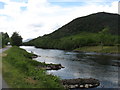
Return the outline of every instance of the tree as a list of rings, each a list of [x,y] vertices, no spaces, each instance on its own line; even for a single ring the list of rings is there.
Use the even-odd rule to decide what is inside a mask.
[[[100,39],[102,48],[102,50],[105,43],[107,35],[111,34],[109,32],[109,28],[104,28],[103,30],[99,32]]]
[[[6,33],[5,32],[3,36],[4,38],[4,44],[7,45],[9,41],[9,35]]]
[[[5,47],[3,46],[8,45],[9,39],[9,35],[6,33],[0,32],[0,37],[1,41],[2,41],[0,46]]]
[[[22,45],[22,37],[16,32],[14,32],[11,37],[11,45],[14,46],[18,46]]]

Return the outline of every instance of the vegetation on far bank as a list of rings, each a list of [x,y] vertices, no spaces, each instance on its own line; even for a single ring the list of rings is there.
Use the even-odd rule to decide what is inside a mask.
[[[80,51],[87,52],[91,52],[104,53],[109,53],[114,54],[112,53],[116,54],[120,54],[120,46],[102,46],[104,47],[100,46],[87,46],[79,48],[78,48],[73,51]]]
[[[53,39],[49,37],[46,36],[46,37],[37,38],[37,39],[30,41],[24,44],[25,45],[34,45],[35,47],[42,48],[53,48],[57,49],[70,50],[74,50],[74,49],[83,47],[88,46],[98,46],[102,44],[104,45],[102,46],[114,46],[119,44],[120,42],[118,39],[120,38],[120,36],[116,35],[107,34],[103,36],[105,37],[101,37],[101,34],[99,33],[94,33],[82,32],[82,33],[70,36],[65,37],[58,39]]]
[[[64,89],[60,82],[60,79],[56,76],[46,74],[46,71],[42,69],[39,69],[35,66],[40,65],[45,65],[45,63],[38,62],[34,60],[33,60],[30,58],[34,55],[33,54],[26,52],[26,51],[15,46],[13,47],[12,47],[8,50],[4,52],[8,55],[3,57],[3,76],[6,81],[10,87],[15,88],[59,88]]]

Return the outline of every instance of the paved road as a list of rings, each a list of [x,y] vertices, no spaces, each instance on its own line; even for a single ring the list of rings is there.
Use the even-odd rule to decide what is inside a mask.
[[[2,65],[0,63],[0,69],[1,67],[0,72],[0,89],[4,88],[8,88],[8,86],[4,79],[2,77]],[[8,46],[2,49],[0,49],[0,53],[1,53],[10,48],[12,46]],[[2,58],[0,58],[1,62],[2,60]]]

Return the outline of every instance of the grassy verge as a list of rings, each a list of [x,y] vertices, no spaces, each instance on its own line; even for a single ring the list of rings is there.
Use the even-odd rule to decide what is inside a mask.
[[[81,51],[88,52],[92,52],[105,53],[120,53],[119,47],[117,46],[103,46],[103,49],[102,46],[86,46],[84,47],[83,47],[75,49],[75,51]]]
[[[3,76],[6,81],[10,87],[15,88],[57,88],[64,89],[60,82],[60,79],[58,77],[51,75],[46,74],[46,71],[41,69],[37,69],[36,65],[40,65],[40,64],[44,65],[44,63],[42,63],[35,61],[29,58],[32,57],[32,54],[29,53],[24,50],[17,47],[13,47],[11,48],[5,52],[8,55],[4,57],[3,58]]]

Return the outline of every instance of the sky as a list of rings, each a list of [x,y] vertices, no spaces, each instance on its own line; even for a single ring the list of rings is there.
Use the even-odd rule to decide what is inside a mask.
[[[62,26],[66,24],[76,18],[79,17],[85,16],[94,13],[101,12],[118,13],[118,5],[119,1],[117,0],[0,0],[0,32],[6,32],[11,36],[13,32],[18,32],[23,38],[23,40],[39,37],[37,36],[43,36],[44,34],[48,34],[56,30]]]

